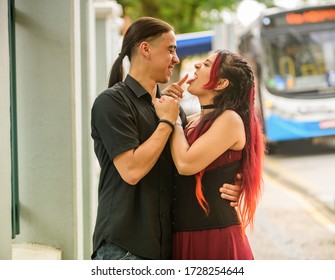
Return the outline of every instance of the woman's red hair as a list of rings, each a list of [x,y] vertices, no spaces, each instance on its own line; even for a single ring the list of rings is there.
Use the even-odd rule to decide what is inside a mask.
[[[238,209],[240,213],[240,216],[243,232],[246,228],[249,224],[253,228],[254,224],[254,217],[256,210],[262,191],[262,165],[264,153],[264,138],[261,130],[258,116],[253,106],[251,106],[250,112],[249,131],[246,131],[247,135],[247,140],[242,159],[242,191],[238,205],[239,205]],[[254,102],[254,89],[253,87],[250,96],[250,101],[252,105]]]

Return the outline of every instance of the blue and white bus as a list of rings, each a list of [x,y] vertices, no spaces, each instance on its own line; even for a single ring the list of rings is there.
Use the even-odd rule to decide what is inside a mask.
[[[282,141],[312,138],[335,135],[335,5],[307,7],[291,10],[266,10],[239,38],[239,52],[251,63],[256,77],[257,89],[256,103],[259,107],[263,122],[266,139],[270,147]]]

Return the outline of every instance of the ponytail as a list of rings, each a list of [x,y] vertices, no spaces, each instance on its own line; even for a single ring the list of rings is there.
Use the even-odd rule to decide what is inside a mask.
[[[123,60],[125,56],[125,52],[121,52],[118,57],[115,61],[110,72],[110,75],[108,84],[108,88],[112,87],[115,84],[122,81],[123,79],[124,73],[123,64]]]

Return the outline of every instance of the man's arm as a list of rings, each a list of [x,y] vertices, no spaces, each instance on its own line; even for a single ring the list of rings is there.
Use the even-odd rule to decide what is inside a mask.
[[[168,125],[164,123],[159,123],[158,127],[152,135],[142,144],[138,148],[126,151],[118,155],[114,158],[113,162],[120,175],[124,181],[131,185],[136,185],[152,168],[157,161],[165,146],[167,142],[172,131],[172,128]]]
[[[165,146],[173,129],[168,123],[160,122],[152,135],[143,143],[135,149],[126,151],[116,156],[113,160],[115,166],[123,180],[132,185],[136,185],[153,167],[157,161]],[[157,115],[159,119],[163,119],[169,121],[174,125],[179,111],[178,103],[174,99],[165,97],[163,100],[156,100],[154,104]]]

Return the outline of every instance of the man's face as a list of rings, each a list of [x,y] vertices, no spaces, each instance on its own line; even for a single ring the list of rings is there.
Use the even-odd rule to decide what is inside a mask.
[[[164,83],[168,82],[171,77],[174,65],[179,63],[180,61],[176,53],[176,40],[174,32],[170,31],[172,32],[164,33],[161,36],[150,43],[151,56],[150,57],[152,65],[150,72],[151,77],[158,83]]]

